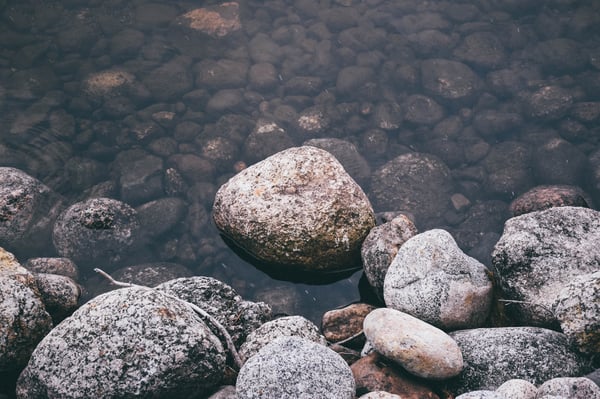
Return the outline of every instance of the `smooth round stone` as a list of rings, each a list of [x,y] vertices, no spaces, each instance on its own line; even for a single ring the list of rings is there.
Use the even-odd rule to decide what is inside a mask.
[[[496,392],[502,395],[506,399],[535,399],[537,394],[538,390],[535,385],[528,381],[523,379],[512,379],[505,382],[500,386],[496,390]]]
[[[359,397],[359,399],[402,399],[402,397],[398,395],[390,393],[383,391],[373,391]]]
[[[462,371],[463,365],[462,353],[454,340],[441,330],[414,317],[393,309],[381,308],[373,311],[364,320],[364,334],[377,352],[399,364],[411,373],[420,377],[439,380],[449,378],[457,375]]]
[[[502,395],[496,392],[487,390],[480,390],[478,391],[474,391],[462,394],[456,397],[456,399],[504,399],[506,398]]]
[[[255,355],[248,360],[240,370],[236,384],[236,391],[239,399],[277,398],[282,399],[310,398],[331,399],[354,399],[355,383],[351,370],[341,356],[325,346],[297,337],[281,337],[264,347]]]
[[[536,398],[541,398],[545,399],[556,398],[581,399],[595,399],[600,398],[600,387],[591,380],[584,377],[562,377],[549,380],[543,383],[538,389],[538,394]]]

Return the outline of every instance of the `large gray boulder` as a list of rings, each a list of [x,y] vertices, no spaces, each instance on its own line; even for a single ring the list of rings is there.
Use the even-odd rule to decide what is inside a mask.
[[[350,368],[340,355],[325,346],[301,338],[288,336],[278,338],[264,347],[247,361],[239,372],[236,385],[236,391],[239,399],[277,398],[282,399],[310,398],[333,399],[354,399],[355,387],[355,382]]]
[[[77,397],[95,397],[99,398],[120,397],[158,397],[189,398],[204,397],[220,384],[225,365],[225,354],[221,342],[189,306],[156,290],[140,287],[131,287],[110,292],[99,296],[84,305],[56,327],[42,340],[33,353],[29,362],[17,381],[16,393],[18,398]]]
[[[400,247],[386,274],[383,289],[385,302],[388,307],[405,312],[443,329],[473,328],[481,326],[485,321],[490,311],[492,299],[492,283],[483,264],[462,252],[451,235],[446,230],[434,229],[417,235],[411,238]]]
[[[302,146],[284,150],[244,170],[232,178],[218,190],[214,203],[213,218],[220,231],[242,249],[261,261],[301,270],[333,271],[352,268],[360,264],[360,246],[371,228],[375,225],[375,217],[368,199],[362,190],[346,172],[336,158],[326,151],[310,146]]]
[[[538,385],[552,378],[567,376],[578,376],[587,373],[589,367],[586,359],[577,352],[573,350],[564,334],[551,330],[535,327],[505,327],[503,328],[482,328],[456,331],[449,334],[457,343],[461,350],[464,362],[464,369],[459,376],[448,384],[451,391],[458,394],[476,390],[494,390],[507,381],[513,379],[524,379]]]
[[[591,209],[578,207],[557,207],[537,212],[533,212],[509,219],[505,224],[504,231],[493,252],[492,259],[496,277],[504,299],[514,301],[505,307],[507,314],[516,321],[522,324],[541,326],[557,326],[558,322],[554,310],[554,306],[561,291],[573,279],[581,275],[595,272],[599,269],[600,249],[600,212]]]

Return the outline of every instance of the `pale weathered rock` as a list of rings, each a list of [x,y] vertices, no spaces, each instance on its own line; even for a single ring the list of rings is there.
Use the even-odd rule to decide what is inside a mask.
[[[535,399],[537,394],[538,390],[535,385],[530,382],[526,380],[520,379],[512,379],[505,382],[496,389],[496,392],[502,395],[506,399]]]
[[[21,274],[30,275],[31,273],[19,263],[15,256],[10,252],[1,247],[0,248],[0,276],[9,276],[17,274]]]
[[[538,385],[552,378],[563,376],[577,376],[587,373],[589,366],[587,360],[580,354],[573,350],[564,334],[551,330],[535,327],[504,327],[502,328],[482,328],[456,331],[449,334],[456,342],[460,348],[464,361],[464,369],[457,378],[448,382],[448,389],[457,394],[478,390],[494,390],[507,380],[514,379],[524,379]]]
[[[134,75],[122,69],[112,69],[93,73],[85,78],[82,83],[82,89],[85,94],[98,101],[113,98],[121,95],[125,95],[133,89],[136,79]]]
[[[0,371],[17,371],[26,365],[32,352],[39,342],[52,328],[52,320],[45,307],[36,288],[33,276],[26,272],[22,274],[14,274],[0,273]]]
[[[548,326],[557,324],[557,319],[552,311],[552,307],[561,291],[572,279],[580,275],[597,271],[600,254],[600,212],[591,209],[578,207],[558,207],[537,212],[533,212],[509,219],[505,224],[503,235],[495,247],[492,257],[496,277],[504,299],[520,301],[506,306],[506,313],[521,324]]]
[[[355,391],[355,383],[350,368],[338,354],[325,346],[297,337],[280,337],[263,348],[246,362],[239,372],[236,384],[236,391],[239,399],[278,398],[282,399],[311,398],[334,399],[353,399]]]
[[[46,273],[57,274],[69,277],[77,281],[79,277],[79,270],[74,262],[67,258],[62,258],[54,257],[52,258],[32,258],[28,259],[24,266],[28,270],[35,273]]]
[[[244,361],[248,359],[269,343],[280,337],[289,336],[293,336],[301,338],[323,345],[327,344],[324,336],[320,334],[317,326],[307,319],[301,316],[288,316],[266,322],[248,335],[245,342],[241,346],[239,352],[240,356]]]
[[[220,341],[189,306],[156,290],[139,287],[133,287],[112,291],[97,297],[84,305],[52,330],[36,348],[29,363],[18,379],[16,392],[18,398],[75,397],[128,397],[139,396],[186,397],[207,394],[219,384],[225,367],[225,353]]]
[[[368,199],[359,186],[350,178],[341,165],[331,154],[311,146],[303,146],[282,151],[240,172],[220,188],[216,195],[213,211],[214,221],[221,232],[236,244],[254,257],[272,264],[279,264],[302,270],[336,270],[352,268],[360,263],[360,245],[375,223],[374,215]]]
[[[371,175],[371,170],[368,163],[358,151],[354,144],[345,140],[334,138],[319,138],[317,139],[312,139],[304,142],[303,145],[308,145],[323,149],[334,155],[351,177],[359,183],[365,183]]]
[[[479,390],[477,391],[473,391],[466,393],[460,395],[455,398],[457,399],[506,399],[503,395],[498,393],[494,391],[486,390]]]
[[[432,379],[444,379],[456,376],[462,371],[463,363],[461,351],[452,338],[437,328],[405,313],[393,309],[381,308],[373,311],[364,320],[364,334],[377,352],[399,364],[412,374],[420,377]]]
[[[555,315],[559,321],[562,330],[572,343],[576,345],[581,352],[588,353],[600,353],[600,271],[583,275],[573,278],[560,292],[553,307]]]
[[[221,4],[192,10],[178,18],[178,23],[183,25],[190,29],[205,33],[210,36],[217,38],[226,36],[233,32],[240,30],[242,26],[239,15],[239,4],[236,2],[225,2]]]
[[[399,215],[390,221],[375,227],[371,230],[363,242],[361,249],[361,254],[365,276],[380,299],[383,299],[383,288],[385,276],[400,247],[409,239],[418,233],[417,229],[412,221],[405,215]]]
[[[563,377],[561,378],[555,378],[547,381],[538,387],[538,393],[536,398],[545,399],[557,398],[580,399],[600,399],[600,387],[588,378],[582,377]]]
[[[384,298],[387,306],[412,315],[428,323],[444,329],[472,328],[482,325],[485,321],[490,310],[492,295],[492,284],[484,265],[463,253],[450,234],[444,230],[435,229],[413,236],[401,246],[386,275],[384,283]]]
[[[374,391],[363,395],[358,398],[360,399],[404,399],[401,396],[383,391]]]

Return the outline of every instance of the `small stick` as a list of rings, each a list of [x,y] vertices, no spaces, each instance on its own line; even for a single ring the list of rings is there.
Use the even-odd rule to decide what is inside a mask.
[[[344,344],[349,342],[359,337],[364,334],[364,331],[361,329],[359,332],[347,338],[333,343],[334,344],[343,346]]]
[[[213,325],[213,327],[217,328],[224,339],[227,347],[238,369],[242,367],[243,363],[236,349],[231,336],[223,325],[214,317],[194,304],[170,294],[159,290],[160,293],[187,305],[202,318],[209,321],[209,323]],[[94,271],[98,273],[108,280],[111,284],[122,287],[139,287],[153,290],[155,289],[145,286],[134,284],[118,281],[101,269],[95,267]]]

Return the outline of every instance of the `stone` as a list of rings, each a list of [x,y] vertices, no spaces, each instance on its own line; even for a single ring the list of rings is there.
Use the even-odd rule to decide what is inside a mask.
[[[164,194],[163,181],[163,162],[161,158],[153,155],[143,153],[136,156],[129,156],[122,160],[120,167],[119,187],[121,200],[126,203],[135,206],[158,198]]]
[[[85,304],[51,331],[36,348],[28,364],[19,377],[16,390],[16,398],[71,397],[91,396],[106,397],[158,396],[165,397],[174,397],[206,395],[219,385],[225,366],[225,352],[220,341],[189,306],[156,290],[140,287],[132,287],[117,290],[98,296]]]
[[[25,262],[24,267],[31,272],[36,273],[46,273],[62,275],[69,277],[76,281],[79,279],[79,271],[74,262],[67,258],[51,257],[53,258],[30,258]]]
[[[516,129],[520,128],[522,124],[522,118],[519,113],[505,112],[492,109],[487,109],[476,113],[473,120],[473,126],[481,136],[492,140],[499,137],[510,137]]]
[[[456,399],[507,399],[503,395],[498,393],[494,391],[484,390],[476,390],[478,391],[473,391],[456,396]]]
[[[521,142],[513,141],[506,141],[494,145],[483,161],[483,165],[488,173],[484,185],[484,189],[489,194],[499,199],[511,199],[533,186],[533,177],[531,171],[531,151],[528,145]]]
[[[367,84],[373,80],[375,76],[373,69],[368,67],[360,66],[350,66],[343,68],[338,72],[336,85],[336,89],[340,94],[350,95],[354,94]]]
[[[358,398],[361,399],[401,399],[404,398],[398,395],[382,391],[374,391],[363,395]]]
[[[323,334],[328,341],[334,343],[352,338],[357,335],[362,333],[362,328],[364,319],[375,307],[365,303],[355,303],[341,308],[328,311],[324,313],[322,318],[321,327]]]
[[[576,146],[560,138],[552,138],[535,148],[532,158],[534,173],[537,181],[543,184],[566,184],[581,185],[585,183],[585,175],[588,167],[586,155]]]
[[[34,274],[34,277],[36,286],[39,291],[40,298],[44,304],[46,310],[52,317],[54,324],[57,324],[72,313],[78,308],[82,290],[79,284],[69,277],[55,274],[41,273]]]
[[[3,266],[0,275],[0,372],[11,371],[18,371],[26,365],[34,349],[42,339],[53,327],[51,316],[48,313],[36,287],[34,278],[30,273],[17,271],[9,274]]]
[[[499,386],[496,390],[496,392],[502,395],[506,399],[536,399],[538,391],[535,385],[528,381],[523,379],[510,379]]]
[[[235,388],[235,386],[231,385],[227,385],[222,387],[216,392],[212,395],[207,398],[209,399],[238,399]]]
[[[583,274],[594,273],[597,269],[600,255],[597,243],[599,242],[600,213],[592,209],[566,206],[526,214],[506,220],[504,231],[492,254],[495,279],[504,299],[512,301],[505,309],[507,315],[522,324],[538,326],[558,326],[558,321],[553,311],[553,305],[561,291],[573,278]]]
[[[204,33],[214,38],[219,38],[227,36],[234,32],[240,30],[242,26],[239,14],[239,4],[236,2],[225,2],[223,3],[203,8],[194,9],[177,18],[177,23],[186,27],[186,28]]]
[[[247,84],[248,66],[246,61],[225,59],[213,60],[208,59],[200,62],[193,67],[196,72],[196,86],[203,88],[207,88],[215,90],[237,88],[242,88]]]
[[[222,186],[217,192],[213,208],[213,219],[220,232],[250,255],[260,260],[292,270],[331,271],[355,268],[360,262],[360,246],[371,228],[375,225],[375,217],[369,201],[363,191],[344,170],[340,163],[329,152],[310,146],[303,146],[285,150],[243,170]]]
[[[63,207],[62,201],[59,195],[41,182],[18,169],[9,167],[0,167],[0,245],[18,254],[22,252],[30,256],[34,253],[39,253],[47,250],[51,244],[51,237],[52,225]]]
[[[439,219],[446,209],[454,187],[454,183],[449,169],[446,164],[437,157],[426,153],[407,153],[398,156],[385,164],[373,173],[371,181],[371,188],[374,205],[378,211],[405,211],[413,213],[417,219],[417,226],[427,226],[433,223],[435,219]]]
[[[431,98],[423,95],[416,94],[410,96],[402,103],[405,110],[404,119],[407,122],[417,125],[433,125],[440,121],[445,116],[444,108]]]
[[[600,353],[600,270],[593,273],[580,275],[570,280],[558,295],[552,309],[560,324],[561,329],[569,339],[581,352],[586,353],[595,354]]]
[[[322,138],[320,139],[312,139],[304,142],[303,145],[313,146],[324,150],[335,156],[337,160],[341,163],[347,173],[359,184],[366,183],[372,173],[369,165],[365,159],[358,151],[356,147],[350,142],[345,140],[333,138]]]
[[[483,83],[477,74],[476,74],[466,65],[461,62],[438,58],[424,60],[421,64],[421,81],[425,91],[441,100],[452,102],[467,103],[475,99],[483,87]]]
[[[385,302],[388,307],[407,313],[437,327],[449,330],[482,326],[486,320],[491,307],[492,297],[492,283],[485,266],[475,259],[468,256],[461,250],[448,232],[439,228],[416,235],[405,242],[400,248],[385,277],[383,290]]]
[[[570,206],[591,208],[591,199],[588,194],[583,191],[580,187],[568,185],[543,185],[537,186],[522,194],[511,202],[509,209],[513,217],[527,213],[537,211],[541,211],[549,208],[563,206]]]
[[[256,122],[256,126],[248,136],[244,144],[244,156],[249,162],[254,163],[264,159],[278,152],[294,146],[294,143],[284,128],[275,122],[264,119],[260,119]]]
[[[402,399],[439,399],[439,396],[435,393],[420,380],[410,374],[387,359],[377,353],[371,353],[361,358],[352,364],[351,368],[356,384],[356,391],[358,395],[368,392],[379,391],[385,391],[391,394],[399,395]]]
[[[596,399],[600,398],[600,387],[588,378],[582,377],[564,377],[560,378],[554,378],[547,381],[538,387],[538,394],[537,398],[545,399],[556,398],[583,399]]]
[[[419,377],[436,380],[441,380],[457,376],[463,369],[463,360],[461,351],[455,341],[443,331],[408,314],[390,308],[379,308],[370,313],[364,320],[364,333],[367,339],[378,353],[399,364],[410,373]]]
[[[588,371],[588,362],[582,355],[572,349],[565,335],[556,331],[535,327],[501,327],[497,328],[483,328],[454,331],[449,334],[459,346],[464,360],[464,369],[457,378],[447,382],[447,388],[456,394],[477,390],[495,390],[506,381],[513,379],[523,379],[537,385],[556,377],[581,375]]]
[[[176,226],[185,216],[188,206],[182,199],[175,197],[164,197],[143,204],[135,208],[140,222],[141,231],[144,237],[151,239],[158,237],[168,232]]]
[[[361,254],[363,265],[364,273],[370,285],[380,299],[383,299],[383,289],[385,276],[400,247],[409,239],[417,234],[418,231],[413,222],[405,215],[399,215],[391,220],[373,228],[369,233],[363,242],[361,249]]]
[[[53,240],[55,248],[60,255],[71,259],[81,268],[89,268],[92,263],[100,261],[105,265],[112,265],[136,245],[139,237],[139,223],[136,211],[128,205],[118,200],[107,198],[93,198],[72,205],[59,215],[53,230]]]
[[[246,301],[230,286],[212,277],[195,276],[180,278],[168,281],[155,287],[158,290],[169,294],[198,306],[217,319],[227,329],[237,347],[245,341],[246,336],[271,318],[271,309],[266,303]]]
[[[470,64],[476,68],[493,69],[497,69],[503,65],[507,60],[507,56],[502,41],[498,36],[491,32],[475,32],[464,37],[461,43],[454,49],[453,53],[458,60]]]
[[[131,91],[137,83],[134,75],[123,69],[114,68],[116,69],[111,69],[92,73],[85,78],[82,83],[82,90],[85,95],[96,101],[102,101],[124,95]]]
[[[191,91],[193,87],[193,76],[190,68],[191,64],[191,59],[186,56],[180,56],[172,59],[151,71],[145,76],[143,83],[151,93],[153,97],[156,101],[172,101],[178,99],[187,92]]]
[[[236,391],[239,399],[266,398],[294,399],[303,397],[310,398],[335,399],[354,399],[355,383],[350,368],[338,354],[325,346],[297,337],[280,337],[263,348],[246,362],[239,372],[236,384]]]
[[[313,323],[307,319],[301,316],[287,316],[268,321],[247,335],[245,342],[240,346],[239,354],[243,361],[246,361],[257,353],[264,347],[278,338],[291,336],[300,338],[326,346],[327,342],[324,336],[320,334],[318,327]]]
[[[548,121],[554,121],[559,119],[566,115],[573,103],[573,95],[570,90],[557,86],[552,85],[542,87],[534,92],[523,94],[523,100],[528,116],[534,119]]]

